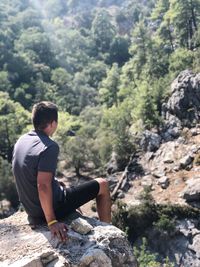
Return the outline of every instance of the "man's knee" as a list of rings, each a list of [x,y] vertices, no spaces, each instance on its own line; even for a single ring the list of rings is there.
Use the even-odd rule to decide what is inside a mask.
[[[98,195],[101,195],[109,192],[109,188],[108,181],[106,179],[100,178],[96,178],[98,179],[94,179],[99,183],[99,191]]]

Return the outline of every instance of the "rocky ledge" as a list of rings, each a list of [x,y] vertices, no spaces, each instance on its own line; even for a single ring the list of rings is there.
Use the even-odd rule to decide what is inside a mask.
[[[68,234],[68,239],[65,244],[61,243],[56,239],[52,238],[47,226],[40,226],[33,230],[29,226],[24,212],[18,212],[10,217],[0,221],[0,262],[1,262],[0,266],[21,267],[54,267],[77,267],[113,267],[135,267],[137,264],[133,256],[132,249],[123,232],[114,226],[100,222],[92,218],[80,217],[80,215],[74,214],[65,221],[67,224],[69,229]]]

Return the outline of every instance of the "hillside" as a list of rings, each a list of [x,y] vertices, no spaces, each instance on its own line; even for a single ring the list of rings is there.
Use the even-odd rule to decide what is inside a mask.
[[[159,0],[146,1],[90,0],[83,1],[77,0],[2,0],[0,4],[0,218],[6,217],[19,209],[19,202],[11,169],[12,151],[17,138],[32,128],[31,121],[31,111],[34,104],[43,100],[54,102],[59,108],[59,126],[56,133],[53,137],[60,147],[59,161],[56,176],[68,184],[75,184],[96,177],[104,176],[109,180],[113,200],[122,200],[121,204],[114,202],[113,209],[113,222],[127,233],[130,241],[138,246],[138,237],[147,236],[146,229],[164,224],[174,229],[170,222],[177,218],[174,210],[186,218],[186,213],[195,215],[194,232],[198,230],[197,210],[191,207],[198,207],[199,192],[198,185],[200,129],[199,125],[200,19],[200,0],[187,1]],[[86,214],[95,215],[88,206],[83,208]],[[170,251],[170,260],[180,265],[180,260],[175,259]],[[184,258],[190,245],[186,246],[183,254],[178,254]],[[150,222],[144,226],[137,219]],[[159,262],[164,262],[163,253]],[[167,214],[166,209],[165,204],[170,207]],[[148,212],[143,217],[143,211]],[[131,227],[136,224],[136,230]]]

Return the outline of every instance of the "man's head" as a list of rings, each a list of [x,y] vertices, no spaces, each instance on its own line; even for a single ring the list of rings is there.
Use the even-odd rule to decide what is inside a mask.
[[[57,128],[58,114],[58,109],[56,105],[50,102],[44,101],[39,103],[38,103],[33,106],[32,115],[32,122],[34,126],[35,130],[38,130],[46,132],[48,135],[52,135],[56,129]]]

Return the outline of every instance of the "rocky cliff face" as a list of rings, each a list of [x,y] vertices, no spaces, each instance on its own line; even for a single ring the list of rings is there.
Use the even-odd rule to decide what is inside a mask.
[[[163,106],[163,127],[157,131],[153,130],[151,131],[147,130],[143,132],[140,138],[140,148],[142,151],[133,155],[128,167],[127,172],[122,183],[118,190],[118,195],[125,197],[125,201],[132,203],[144,185],[148,185],[152,187],[154,197],[157,202],[168,202],[184,204],[186,202],[196,201],[199,197],[199,190],[197,185],[194,189],[193,185],[197,183],[199,176],[200,166],[200,78],[200,74],[194,74],[190,71],[186,70],[179,75],[172,84],[171,89],[171,94],[167,102]],[[118,181],[115,174],[111,174],[109,177],[113,189]]]
[[[48,229],[46,226],[41,226],[34,230],[33,231],[27,223],[25,212],[19,212],[6,219],[0,221],[0,266],[21,267],[54,267],[52,266],[59,267],[109,267],[135,267],[137,266],[130,246],[123,232],[114,226],[102,223],[94,219],[80,218],[75,218],[76,213],[66,221],[69,226],[68,239],[66,243],[62,244],[56,239],[52,238]]]
[[[180,73],[171,86],[171,93],[167,102],[163,104],[163,110],[162,114],[163,122],[163,127],[158,130],[144,131],[140,137],[140,151],[134,154],[127,168],[125,173],[118,176],[115,174],[110,175],[111,185],[115,189],[118,184],[117,196],[129,205],[139,205],[138,197],[145,186],[149,186],[154,200],[158,204],[162,204],[181,205],[185,207],[195,207],[200,208],[200,107],[200,74],[195,74],[187,70]],[[169,234],[165,232],[159,234],[153,227],[145,232],[145,236],[147,236],[152,250],[160,254],[161,258],[168,256],[176,267],[180,266],[189,267],[187,266],[200,267],[200,258],[199,254],[200,248],[200,218],[186,218],[182,220],[175,220],[175,229],[173,233]],[[119,181],[123,176],[123,180]]]

